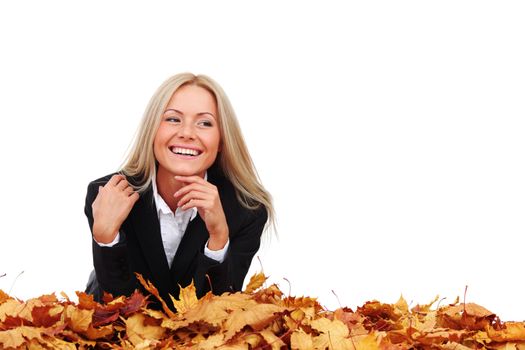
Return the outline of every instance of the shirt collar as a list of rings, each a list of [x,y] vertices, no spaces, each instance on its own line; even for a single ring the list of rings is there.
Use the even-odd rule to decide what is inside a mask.
[[[198,212],[196,207],[186,210],[181,210],[179,207],[174,214],[172,211],[158,192],[156,181],[156,175],[154,175],[152,181],[153,196],[157,210],[157,213],[160,217],[160,214],[167,214],[171,213],[175,215],[188,215],[188,213],[191,213],[190,221],[194,219]],[[207,178],[207,172],[205,172],[204,179],[206,182]]]

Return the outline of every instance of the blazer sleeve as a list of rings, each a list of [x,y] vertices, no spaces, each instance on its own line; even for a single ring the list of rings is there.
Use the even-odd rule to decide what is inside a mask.
[[[261,205],[259,209],[252,211],[247,210],[247,214],[243,223],[236,232],[230,232],[230,244],[227,252],[224,261],[220,263],[208,257],[201,252],[198,256],[197,267],[195,271],[194,280],[198,296],[201,297],[210,290],[217,295],[227,292],[241,291],[245,277],[247,273],[253,258],[260,246],[261,235],[268,218],[267,212],[265,207]]]
[[[130,295],[138,286],[137,280],[132,272],[129,260],[125,234],[122,230],[120,231],[121,239],[115,246],[109,247],[102,247],[92,238],[93,261],[96,275],[92,277],[93,281],[89,281],[94,284],[88,292],[94,295],[97,300],[100,301],[104,292],[110,293],[114,295]],[[91,182],[88,186],[84,211],[87,218],[91,232],[93,232],[93,221],[92,204],[98,193],[98,187],[105,184],[107,180],[102,183],[98,181]]]

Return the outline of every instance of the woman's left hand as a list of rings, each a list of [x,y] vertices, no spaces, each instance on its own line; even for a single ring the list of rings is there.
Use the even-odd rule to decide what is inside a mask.
[[[205,223],[210,236],[207,247],[211,250],[218,250],[223,248],[229,238],[229,232],[224,212],[221,203],[217,187],[198,176],[175,176],[175,179],[187,184],[174,194],[175,199],[179,199],[177,204],[183,211],[194,207],[197,208],[199,214]]]

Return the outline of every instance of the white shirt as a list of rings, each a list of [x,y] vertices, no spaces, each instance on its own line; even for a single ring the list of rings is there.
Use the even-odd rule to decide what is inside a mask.
[[[159,194],[156,185],[156,178],[152,178],[153,196],[157,210],[160,226],[161,235],[165,253],[170,269],[174,257],[177,251],[183,236],[190,221],[194,219],[198,213],[197,208],[193,208],[184,210],[177,208],[174,214]],[[229,243],[229,239],[223,249],[215,251],[208,249],[208,241],[204,249],[204,254],[208,257],[219,262],[223,262]],[[105,244],[97,242],[101,247],[111,247],[118,243],[120,239],[120,233],[117,233],[116,237],[111,243]],[[207,172],[204,179],[207,180]]]

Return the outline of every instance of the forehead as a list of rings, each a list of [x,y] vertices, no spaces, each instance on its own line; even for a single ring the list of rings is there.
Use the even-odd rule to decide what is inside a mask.
[[[209,90],[197,85],[183,85],[174,92],[168,103],[167,108],[174,108],[185,113],[189,113],[193,112],[195,113],[210,112],[216,115],[217,107],[215,96]]]

